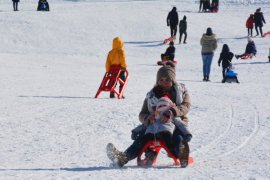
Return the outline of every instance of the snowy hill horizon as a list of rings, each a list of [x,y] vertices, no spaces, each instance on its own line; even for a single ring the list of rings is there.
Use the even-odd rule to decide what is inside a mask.
[[[219,13],[199,13],[199,1],[177,0],[171,1],[161,0],[157,1],[107,0],[49,0],[51,12],[36,12],[37,2],[33,0],[21,0],[17,12],[13,12],[11,0],[0,0],[0,36],[1,40],[0,47],[0,123],[0,154],[2,158],[0,173],[0,179],[176,179],[270,179],[270,152],[270,82],[270,64],[268,60],[270,44],[269,38],[253,37],[258,52],[255,58],[245,61],[234,58],[232,62],[240,83],[222,83],[222,69],[217,63],[223,44],[227,43],[233,53],[240,54],[244,52],[247,41],[246,19],[260,7],[267,23],[263,27],[264,32],[270,31],[270,2],[265,0],[255,1],[228,0],[221,2]],[[190,120],[189,126],[193,134],[190,144],[191,154],[195,162],[186,169],[177,167],[143,168],[136,167],[136,160],[131,161],[122,169],[110,167],[110,162],[106,155],[105,148],[107,143],[112,142],[119,149],[124,151],[132,142],[130,136],[131,130],[139,124],[138,116],[146,94],[155,84],[157,71],[160,67],[155,64],[168,46],[162,44],[163,40],[171,35],[166,23],[166,16],[173,6],[177,7],[179,18],[187,15],[188,30],[187,44],[178,44],[179,33],[177,33],[175,58],[178,62],[176,68],[177,82],[186,84],[191,96],[192,108],[188,116]],[[107,54],[111,49],[113,38],[119,36],[123,40],[130,77],[124,94],[126,98],[122,100],[109,98],[109,93],[102,92],[98,99],[94,98],[104,74]],[[218,46],[214,56],[210,78],[212,82],[203,82],[200,39],[207,27],[211,27],[218,40]],[[165,153],[161,153],[162,161],[172,162]]]

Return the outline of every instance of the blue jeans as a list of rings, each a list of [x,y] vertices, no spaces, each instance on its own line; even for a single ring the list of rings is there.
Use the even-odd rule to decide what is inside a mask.
[[[204,76],[208,76],[209,77],[211,69],[211,65],[214,54],[212,53],[210,54],[202,54],[203,68],[203,74]]]

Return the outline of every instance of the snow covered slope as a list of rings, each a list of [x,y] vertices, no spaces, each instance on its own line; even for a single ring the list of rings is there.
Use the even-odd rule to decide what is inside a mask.
[[[270,86],[269,79],[270,75],[268,59],[270,44],[269,38],[254,38],[258,51],[257,57],[249,61],[233,60],[235,71],[239,73],[240,84],[221,84],[221,68],[216,65],[223,43],[228,44],[232,52],[239,54],[243,52],[247,43],[245,23],[247,17],[261,6],[267,23],[263,29],[270,32],[270,3],[266,1],[252,1],[248,2],[227,0],[222,3],[218,14],[198,13],[198,1],[129,1],[53,0],[49,0],[51,12],[36,12],[37,3],[33,0],[21,0],[18,12],[13,12],[10,0],[1,0],[0,5],[0,89],[0,155],[1,159],[0,172],[0,179],[176,179],[269,179],[270,141]],[[166,25],[166,17],[172,6],[176,6],[180,17],[187,16],[188,26],[188,45],[176,44],[177,74],[177,81],[186,84],[192,97],[192,109],[189,115],[193,138],[190,144],[195,163],[186,169],[174,168],[136,168],[136,161],[131,161],[122,170],[109,167],[110,162],[105,153],[106,143],[113,142],[121,151],[131,145],[130,132],[139,122],[138,117],[145,95],[154,85],[158,68],[156,62],[167,47],[161,42],[169,36],[169,29]],[[105,62],[108,51],[111,49],[112,39],[118,35],[124,40],[130,79],[127,86],[124,100],[108,99],[108,93],[102,93],[98,99],[94,97],[105,71]],[[202,64],[199,40],[207,27],[211,27],[218,37],[218,48],[215,54],[209,83],[202,82]]]

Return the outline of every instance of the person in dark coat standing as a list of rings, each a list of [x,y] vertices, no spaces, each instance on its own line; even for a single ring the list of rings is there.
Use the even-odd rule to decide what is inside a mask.
[[[251,38],[253,34],[253,30],[254,24],[253,26],[254,22],[254,16],[255,15],[251,14],[250,15],[246,22],[246,27],[248,31],[248,36],[251,36]]]
[[[184,34],[185,35],[184,40],[184,42],[182,43],[186,44],[187,32],[186,33],[187,28],[187,24],[186,17],[185,15],[181,21],[180,20],[179,27],[179,33],[180,35],[179,40],[179,44],[181,44],[182,35]]]
[[[178,16],[177,10],[176,7],[173,7],[173,8],[169,13],[167,17],[167,26],[170,26],[171,33],[171,37],[175,37],[177,32],[177,26],[179,21]]]
[[[20,2],[20,0],[12,0],[13,2],[13,7],[14,11],[18,11],[18,2]]]
[[[222,72],[223,78],[222,83],[224,83],[226,78],[226,72],[227,72],[229,67],[231,67],[231,62],[233,58],[234,54],[231,52],[230,51],[230,50],[227,44],[224,44],[222,49],[222,53],[221,51],[220,56],[218,61],[218,65],[219,67],[222,61]]]
[[[261,35],[262,37],[263,35],[263,30],[262,32],[263,23],[264,23],[266,24],[263,14],[261,11],[261,8],[258,8],[254,14],[254,19],[255,27],[257,35],[256,36],[260,35],[259,34],[258,29],[259,28]]]

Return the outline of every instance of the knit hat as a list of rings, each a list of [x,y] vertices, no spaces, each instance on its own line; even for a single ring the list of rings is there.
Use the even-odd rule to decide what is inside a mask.
[[[211,28],[209,26],[206,31],[206,35],[212,35],[213,33]]]
[[[158,81],[163,77],[170,79],[174,84],[176,81],[175,65],[172,62],[168,61],[165,65],[158,70],[157,75],[156,84],[158,84]]]
[[[248,37],[248,42],[253,42],[253,39],[250,37]]]

